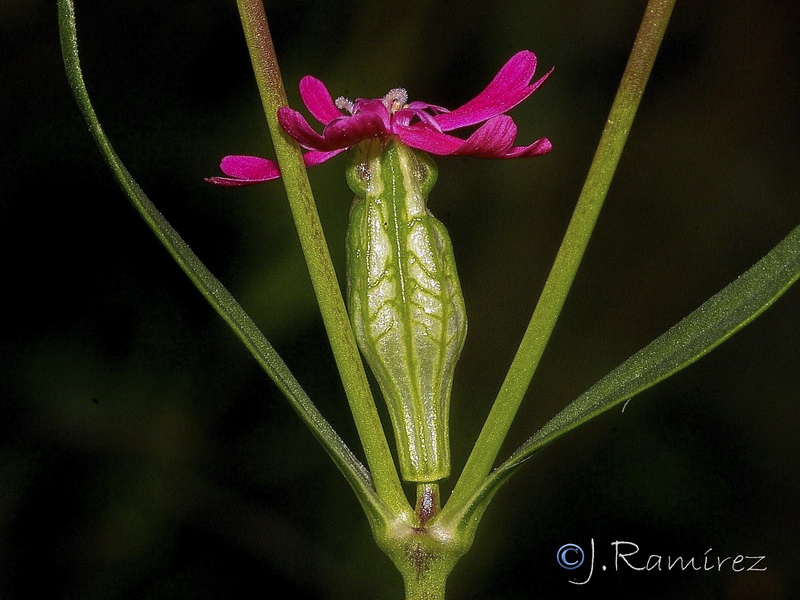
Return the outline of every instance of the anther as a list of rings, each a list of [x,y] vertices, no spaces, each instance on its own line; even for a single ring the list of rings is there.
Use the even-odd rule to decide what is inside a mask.
[[[404,107],[407,103],[408,99],[408,95],[406,90],[402,88],[393,88],[385,96],[383,100],[384,103],[389,112],[393,114]]]

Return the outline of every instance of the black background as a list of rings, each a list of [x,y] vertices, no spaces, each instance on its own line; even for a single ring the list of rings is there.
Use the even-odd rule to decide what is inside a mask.
[[[0,599],[234,599],[286,585],[292,598],[400,598],[401,580],[377,547],[347,485],[257,365],[176,267],[125,200],[94,146],[67,87],[59,50],[55,2],[7,0],[0,5],[0,247],[4,320],[0,347]],[[794,288],[760,319],[691,368],[546,448],[498,494],[481,525],[474,546],[450,577],[449,598],[587,598],[608,590],[623,598],[790,599],[800,594],[798,388],[800,294]],[[800,9],[794,1],[679,2],[585,262],[504,454],[591,384],[747,269],[799,222]],[[512,113],[520,128],[520,144],[547,135],[556,149],[546,157],[514,162],[442,157],[429,207],[451,230],[470,319],[470,331],[454,384],[452,425],[455,469],[460,470],[524,329],[579,192],[645,5],[643,1],[414,1],[399,3],[304,1],[266,4],[291,103],[299,107],[296,84],[307,73],[323,79],[335,95],[377,97],[402,84],[413,98],[455,108],[480,90],[513,53],[526,47],[539,55],[541,73],[555,65],[552,79]],[[354,448],[358,445],[326,343],[280,183],[233,191],[204,184],[224,154],[271,152],[233,1],[78,0],[77,17],[85,75],[97,112],[117,151],[154,202],[259,323],[319,407]],[[611,542],[632,541],[647,555],[713,556],[764,555],[765,572],[641,572],[613,567]],[[350,199],[341,157],[310,172],[337,269],[343,267],[343,239]],[[587,575],[558,568],[555,551],[569,541],[588,548],[593,537],[597,551],[596,574],[584,587],[567,582]]]

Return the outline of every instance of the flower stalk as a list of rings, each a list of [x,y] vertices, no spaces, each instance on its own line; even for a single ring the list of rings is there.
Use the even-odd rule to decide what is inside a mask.
[[[373,479],[377,493],[396,514],[407,514],[411,509],[402,489],[353,334],[339,284],[335,272],[298,145],[283,131],[277,120],[277,110],[287,104],[286,97],[263,5],[261,0],[237,0],[246,40],[269,128],[295,223],[323,320]]]

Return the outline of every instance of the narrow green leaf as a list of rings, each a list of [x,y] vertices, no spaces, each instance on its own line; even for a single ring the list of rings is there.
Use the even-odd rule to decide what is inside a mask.
[[[352,487],[371,518],[385,512],[382,501],[376,495],[370,474],[319,412],[278,354],[243,309],[223,285],[204,265],[143,192],[117,156],[102,129],[90,101],[81,72],[78,51],[73,0],[59,0],[59,20],[63,55],[70,84],[82,113],[108,165],[131,202],[159,239],[197,288],[232,329],[290,402],[292,406],[327,451]]]
[[[511,457],[489,475],[459,516],[460,523],[476,522],[498,488],[529,458],[537,451],[566,433],[668,377],[702,357],[753,320],[777,300],[800,276],[800,225],[750,269],[661,336],[627,360],[566,407],[514,452]]]

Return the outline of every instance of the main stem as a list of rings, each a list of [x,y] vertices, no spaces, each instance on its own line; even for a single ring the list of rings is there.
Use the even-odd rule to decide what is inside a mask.
[[[300,148],[281,128],[277,119],[277,108],[288,105],[263,5],[261,0],[237,0],[240,15],[254,71],[291,209],[324,323],[378,495],[398,514],[409,514],[411,508],[404,494],[355,341],[305,169]]]
[[[537,367],[565,301],[594,228],[619,160],[673,8],[675,0],[651,0],[648,4],[625,71],[574,213],[539,300],[519,348],[463,472],[444,511],[464,509],[469,499],[490,471]]]

